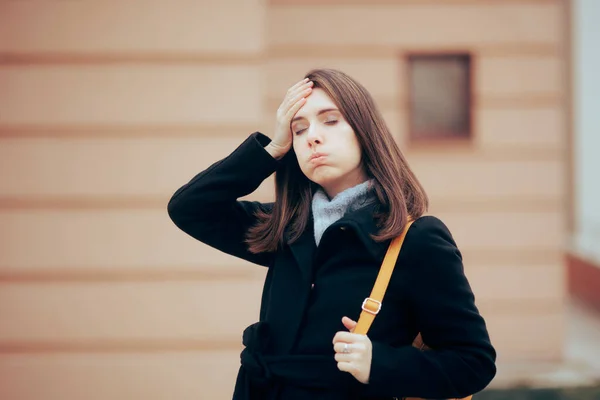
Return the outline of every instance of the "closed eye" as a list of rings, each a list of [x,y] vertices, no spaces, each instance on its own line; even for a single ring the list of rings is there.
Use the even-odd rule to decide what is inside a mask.
[[[339,121],[337,120],[329,120],[325,122],[325,124],[330,125],[334,125]]]
[[[305,127],[304,129],[300,129],[294,132],[297,136],[298,135],[305,131],[306,129]]]

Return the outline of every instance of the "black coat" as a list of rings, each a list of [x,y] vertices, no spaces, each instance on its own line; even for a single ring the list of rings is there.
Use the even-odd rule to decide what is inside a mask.
[[[348,373],[337,370],[332,342],[335,332],[346,330],[341,321],[343,315],[358,320],[363,300],[369,296],[389,242],[377,243],[369,236],[377,230],[373,214],[376,203],[346,215],[326,230],[317,249],[311,224],[298,240],[275,253],[251,254],[244,242],[245,233],[255,222],[254,212],[258,209],[268,210],[273,205],[236,200],[251,193],[277,169],[279,163],[263,149],[270,139],[259,133],[254,133],[230,155],[199,174],[175,193],[167,206],[169,215],[177,226],[191,236],[226,253],[269,268],[266,276],[260,312],[260,322],[247,328],[243,336],[246,347],[241,356],[242,362],[233,399],[345,399],[373,399],[412,396],[431,398],[454,398],[476,393],[486,387],[496,374],[495,355],[484,320],[478,312],[470,285],[464,274],[461,255],[448,229],[439,219],[428,215],[417,219],[409,229],[380,311],[368,334],[373,346],[370,382],[363,385]],[[410,345],[418,331],[433,351],[420,351]]]

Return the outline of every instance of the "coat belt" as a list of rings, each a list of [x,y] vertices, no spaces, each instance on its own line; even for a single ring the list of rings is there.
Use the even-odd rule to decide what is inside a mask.
[[[356,392],[362,385],[350,374],[339,370],[333,355],[272,355],[267,353],[270,336],[268,324],[264,322],[258,322],[245,329],[243,336],[243,343],[245,347],[241,354],[241,366],[238,376],[234,400],[250,400],[251,393],[255,390],[264,390],[277,385],[288,385],[318,389],[332,389],[338,391]]]

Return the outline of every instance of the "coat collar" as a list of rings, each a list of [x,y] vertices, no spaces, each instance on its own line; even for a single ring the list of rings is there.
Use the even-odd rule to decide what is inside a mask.
[[[332,225],[353,229],[372,257],[380,264],[388,247],[390,241],[377,242],[372,239],[371,235],[377,233],[378,229],[377,222],[374,217],[379,207],[379,203],[372,203],[346,215]],[[289,245],[292,254],[301,271],[303,278],[307,281],[311,281],[313,272],[312,269],[317,249],[314,234],[313,220],[311,215],[307,228],[297,240]]]
[[[377,242],[370,236],[376,234],[379,230],[375,216],[378,212],[380,207],[379,203],[373,203],[345,216],[340,220],[337,223],[343,224],[353,228],[367,250],[374,259],[378,261],[381,261],[391,241]]]

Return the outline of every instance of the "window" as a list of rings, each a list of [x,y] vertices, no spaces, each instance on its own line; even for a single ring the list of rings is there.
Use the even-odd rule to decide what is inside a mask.
[[[471,90],[471,56],[467,54],[430,54],[426,55],[409,55],[408,60],[409,82],[409,131],[411,140],[434,139],[470,138],[472,121]]]

